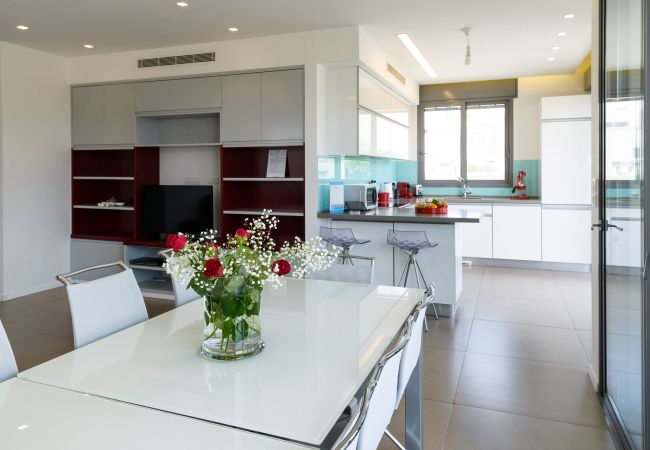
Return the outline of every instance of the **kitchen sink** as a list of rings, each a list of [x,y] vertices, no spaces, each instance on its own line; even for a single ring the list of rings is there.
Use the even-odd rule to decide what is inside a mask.
[[[474,196],[470,195],[466,197],[460,196],[450,196],[446,198],[449,200],[455,201],[457,200],[461,200],[465,201],[472,200],[479,200],[484,198],[481,196]]]

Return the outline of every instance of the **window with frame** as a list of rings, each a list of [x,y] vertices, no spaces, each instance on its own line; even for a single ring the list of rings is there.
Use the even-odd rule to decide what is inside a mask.
[[[497,187],[509,186],[512,182],[512,121],[511,98],[475,101],[457,101],[441,103],[424,103],[421,107],[422,146],[418,162],[420,182],[426,186],[458,186],[458,178],[464,178],[468,183],[476,186]]]

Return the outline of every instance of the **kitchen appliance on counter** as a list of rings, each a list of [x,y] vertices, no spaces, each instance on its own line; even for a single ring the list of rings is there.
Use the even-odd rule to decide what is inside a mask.
[[[527,199],[530,197],[526,193],[525,177],[527,176],[526,170],[519,170],[517,176],[517,181],[514,187],[513,185],[512,193],[515,194],[515,192],[519,191],[519,195],[514,195],[510,197],[513,199]]]
[[[349,210],[365,211],[373,209],[377,207],[378,200],[377,183],[365,183],[363,184],[348,184],[344,186],[344,197],[345,207]]]
[[[406,198],[413,197],[413,195],[411,191],[411,187],[410,183],[406,182],[398,182],[397,185],[397,190],[398,196],[402,198]]]
[[[396,187],[396,183],[394,181],[392,182],[386,182],[382,183],[380,192],[384,193],[388,193],[389,199],[395,198],[394,197],[394,195]]]
[[[423,195],[422,191],[422,187],[423,188],[421,184],[413,184],[415,185],[411,185],[410,190],[413,195],[413,196],[418,197]]]

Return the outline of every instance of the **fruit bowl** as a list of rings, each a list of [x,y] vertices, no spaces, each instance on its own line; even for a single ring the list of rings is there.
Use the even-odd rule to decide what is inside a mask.
[[[448,213],[448,203],[445,201],[433,198],[433,199],[420,200],[415,204],[416,213],[421,214],[427,214],[431,215],[435,214],[440,215]]]

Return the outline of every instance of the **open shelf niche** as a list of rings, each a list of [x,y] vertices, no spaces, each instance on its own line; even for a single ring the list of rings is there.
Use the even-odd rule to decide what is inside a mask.
[[[221,151],[221,231],[222,239],[227,234],[233,234],[236,229],[242,226],[245,218],[260,215],[264,209],[271,209],[279,220],[279,226],[273,236],[276,242],[280,244],[285,241],[293,241],[295,236],[305,239],[305,221],[304,214],[305,192],[304,179],[305,171],[304,146],[280,146],[278,147],[223,147]],[[266,178],[269,149],[287,149],[287,163],[285,178]]]

